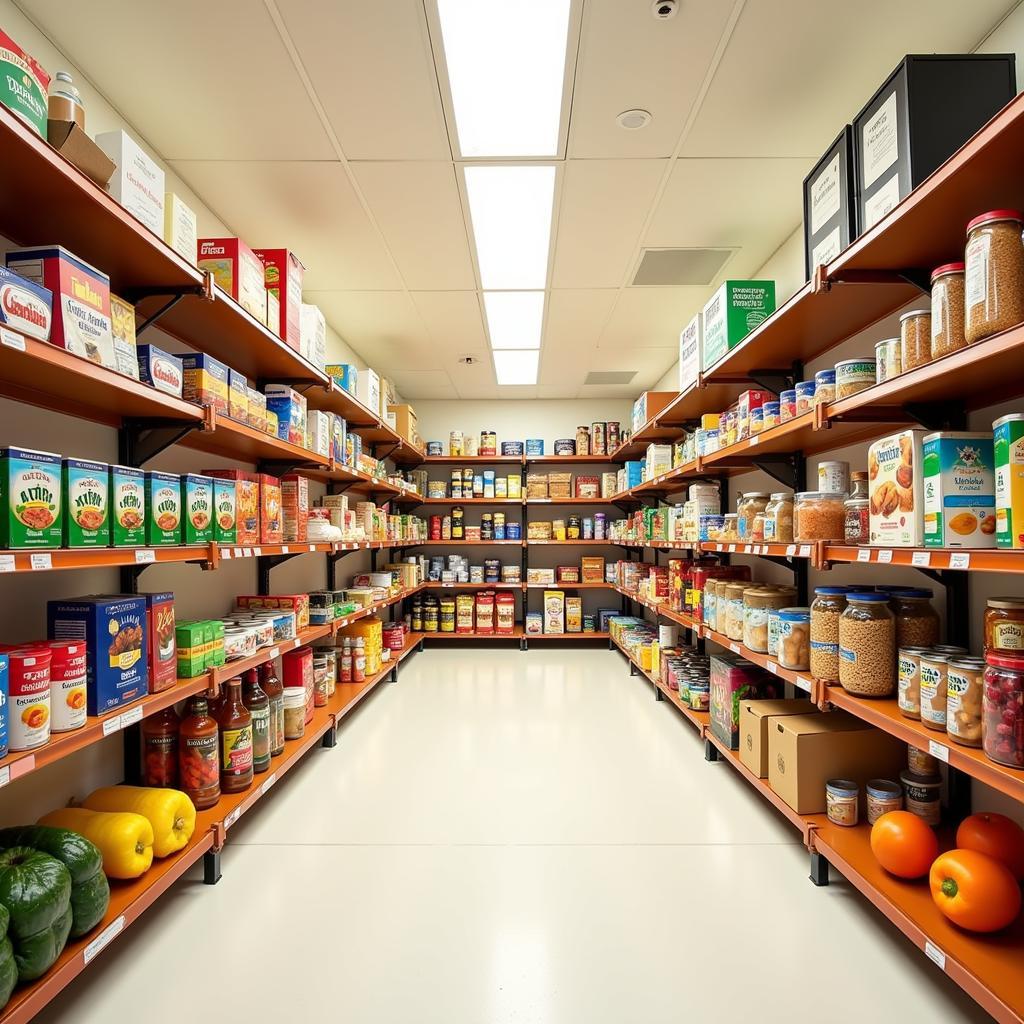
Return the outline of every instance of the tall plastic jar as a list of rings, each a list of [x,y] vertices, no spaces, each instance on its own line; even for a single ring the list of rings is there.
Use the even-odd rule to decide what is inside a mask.
[[[923,588],[916,589],[912,588],[898,591],[892,594],[890,602],[895,616],[897,648],[910,647],[932,647],[939,642],[940,622],[938,614],[931,603],[932,592]]]
[[[737,520],[739,539],[748,541],[752,539],[752,529],[754,517],[760,513],[764,513],[769,503],[769,495],[764,492],[749,492],[742,495],[737,504]]]
[[[840,660],[839,665],[840,684],[851,694],[868,697],[889,697],[896,689],[896,666],[895,621],[886,595],[872,592],[856,592],[847,595],[847,607],[840,616],[839,629]]]
[[[1019,210],[1000,209],[987,212],[971,220],[967,226],[967,242],[965,252],[965,340],[970,344],[1024,322],[1024,244],[1021,237],[1023,215]]]
[[[931,359],[937,359],[949,353],[966,347],[967,343],[964,333],[964,283],[965,263],[953,262],[938,267],[931,273]]]
[[[995,762],[1017,768],[1024,768],[1024,656],[989,651],[986,655],[985,683],[983,692],[982,743],[985,754]]]
[[[751,589],[747,588],[744,592],[744,619],[743,642],[746,647],[760,653],[768,653],[769,610],[774,609],[781,609],[787,606],[791,595],[766,588]]]
[[[846,587],[821,587],[814,589],[815,596],[810,606],[810,643],[809,666],[811,675],[816,679],[834,682],[839,681],[839,619],[847,605],[846,595],[848,591]]]
[[[793,539],[793,496],[788,492],[773,492],[770,497],[765,513],[764,541],[774,543],[791,543]]]

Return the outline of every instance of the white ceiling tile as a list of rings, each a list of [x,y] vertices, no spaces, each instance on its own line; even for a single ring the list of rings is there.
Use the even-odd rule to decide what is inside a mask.
[[[571,157],[668,157],[673,151],[728,17],[731,5],[723,1],[708,3],[682,2],[678,15],[668,22],[653,18],[648,0],[587,0],[573,98],[569,151]],[[654,116],[649,126],[632,132],[617,125],[617,114],[632,108],[646,109]]]
[[[550,293],[543,345],[544,350],[574,351],[579,347],[594,346],[611,312],[618,292],[613,289],[581,289],[577,290],[555,290]]]
[[[304,286],[308,289],[398,289],[402,285],[388,256],[387,250],[366,214],[340,163],[275,161],[243,164],[217,161],[177,161],[173,165],[178,174],[251,246],[286,245],[294,250],[307,268]]]
[[[120,0],[90,0],[74,4],[63,0],[32,0],[24,5],[27,13],[68,56],[77,63],[109,102],[113,103],[165,159],[252,160],[277,159],[316,160],[333,158],[335,153],[265,5],[251,0],[175,0],[172,6],[160,0],[137,0],[128,7]]]
[[[404,369],[395,369],[388,374],[403,398],[409,401],[434,399],[453,400],[459,397],[448,374],[441,370],[423,371]]]
[[[552,279],[554,288],[594,288],[617,287],[622,283],[667,162],[663,160],[572,160],[566,165],[559,209],[554,266]]]
[[[677,354],[679,333],[692,316],[688,311],[696,305],[702,306],[709,289],[696,287],[678,288],[628,288],[623,291],[597,344],[603,359],[611,353],[624,352],[630,353],[634,350],[661,349]]]
[[[451,163],[418,162],[370,162],[353,164],[352,169],[375,219],[385,237],[407,287],[411,289],[475,289],[476,282],[454,168]]]
[[[370,367],[387,376],[400,367],[415,369],[440,369],[438,362],[429,343],[427,333],[412,303],[404,292],[364,291],[314,291],[305,293],[307,300],[319,305],[329,323],[362,357]]]

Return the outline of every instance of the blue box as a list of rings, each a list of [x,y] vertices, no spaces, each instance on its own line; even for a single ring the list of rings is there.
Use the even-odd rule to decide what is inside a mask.
[[[87,647],[87,709],[90,716],[105,715],[139,699],[148,692],[148,658],[146,600],[143,596],[118,595],[114,596],[91,596],[74,599],[49,601],[47,605],[47,626],[49,639],[85,641]]]
[[[358,370],[353,364],[326,364],[325,371],[332,379],[337,386],[354,395],[357,389],[358,375]]]
[[[609,632],[609,621],[615,617],[621,617],[623,613],[620,609],[602,608],[597,610],[596,614],[599,625],[598,632]]]
[[[627,489],[640,485],[643,481],[643,461],[628,461],[624,464],[627,476]]]
[[[154,345],[140,345],[136,348],[139,367],[140,381],[181,399],[183,394],[184,372],[182,359],[161,349]]]
[[[525,443],[527,457],[536,457],[544,455],[544,451],[545,443],[543,439],[527,439]]]
[[[45,341],[49,339],[52,322],[53,297],[51,290],[31,281],[0,265],[0,324],[31,338]]]
[[[0,654],[0,758],[6,756],[8,752],[9,680],[9,661],[6,654]]]

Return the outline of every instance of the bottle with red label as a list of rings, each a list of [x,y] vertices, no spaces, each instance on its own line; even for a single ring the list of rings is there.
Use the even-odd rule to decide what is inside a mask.
[[[252,764],[254,773],[259,774],[268,771],[271,763],[271,710],[269,698],[259,683],[256,669],[250,669],[244,674],[242,690],[242,699],[245,706],[250,713],[252,722]]]
[[[284,711],[284,691],[283,686],[274,669],[274,664],[271,660],[260,666],[260,687],[267,696],[270,703],[270,744],[272,757],[280,756],[284,752],[285,746]]]
[[[147,787],[166,788],[178,788],[180,722],[173,705],[145,719],[141,727],[143,752],[142,767],[142,784]]]
[[[352,676],[353,682],[365,682],[366,662],[364,643],[362,636],[354,638],[354,644],[352,660]]]
[[[349,639],[347,636],[343,641],[343,646],[340,661],[339,681],[343,683],[351,683],[353,678],[353,663],[352,650]]]
[[[179,724],[179,785],[199,811],[216,805],[221,793],[218,730],[217,720],[210,716],[208,702],[205,696],[196,696],[189,699],[184,716]]]
[[[242,699],[241,679],[236,677],[225,683],[224,696],[217,710],[217,718],[220,729],[220,785],[222,793],[237,793],[248,789],[253,780],[253,741],[252,718]]]

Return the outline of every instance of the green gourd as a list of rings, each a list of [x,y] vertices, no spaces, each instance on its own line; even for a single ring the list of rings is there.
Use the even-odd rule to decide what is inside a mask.
[[[19,980],[23,982],[37,979],[51,967],[63,950],[72,926],[71,895],[71,876],[64,864],[50,855],[30,847],[19,846],[0,851],[0,902],[9,914],[8,933],[13,949]]]

